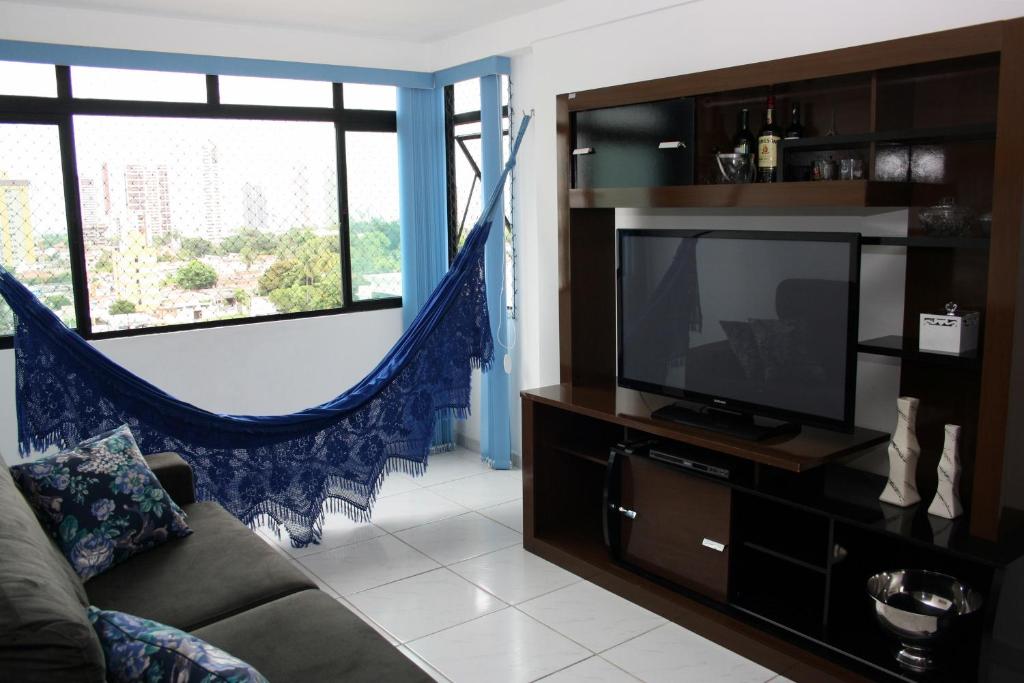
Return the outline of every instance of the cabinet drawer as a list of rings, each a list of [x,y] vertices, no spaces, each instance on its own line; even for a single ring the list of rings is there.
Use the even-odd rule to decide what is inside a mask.
[[[670,100],[584,111],[575,114],[575,146],[573,150],[573,186],[577,188],[621,187],[650,187],[693,184],[694,150],[694,103],[692,98],[678,98]]]
[[[731,489],[726,486],[681,472],[673,468],[641,456],[620,456],[619,473],[618,507],[637,514],[632,516],[622,510],[609,510],[618,532],[618,556],[621,560],[668,580],[723,601],[727,597],[731,507]]]

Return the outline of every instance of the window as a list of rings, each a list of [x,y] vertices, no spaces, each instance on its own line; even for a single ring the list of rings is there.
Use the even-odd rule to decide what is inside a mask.
[[[382,110],[396,111],[396,88],[389,86],[358,84],[344,84],[344,103],[346,108],[353,109]]]
[[[347,132],[346,136],[350,248],[354,301],[401,296],[401,267],[398,214],[399,208],[398,194],[397,135],[392,133]]]
[[[480,79],[472,79],[446,87],[445,98],[449,195],[448,207],[449,227],[449,255],[453,260],[468,233],[480,216],[485,198],[481,182],[481,165],[482,157],[481,138]],[[513,219],[513,184],[511,174],[504,192],[505,280],[506,305],[512,319],[516,316],[516,248]],[[503,159],[507,160],[510,154],[511,138],[509,133],[511,85],[508,78],[503,75],[501,84],[503,123]]]
[[[401,264],[399,244],[396,123],[394,111],[363,111],[351,118],[340,105],[343,85],[318,82],[49,66],[30,70],[36,79],[50,78],[62,95],[39,101],[41,90],[9,88],[4,84],[31,82],[27,76],[15,82],[0,61],[0,94],[0,113],[0,259],[50,307],[88,338],[401,306]],[[0,344],[10,345],[11,314],[0,307]]]
[[[74,96],[78,98],[157,101],[168,102],[205,102],[207,98],[206,80],[204,75],[199,74],[90,67],[70,67]]]
[[[76,325],[58,127],[52,124],[20,123],[0,123],[0,258],[0,262],[70,326]],[[13,331],[13,313],[0,298],[0,335],[10,335]]]
[[[57,97],[55,70],[51,65],[0,61],[0,95],[34,96],[39,97]]]
[[[251,77],[221,76],[219,80],[220,94],[220,101],[225,104],[243,104],[279,106],[331,107],[333,100],[331,83],[286,79]]]

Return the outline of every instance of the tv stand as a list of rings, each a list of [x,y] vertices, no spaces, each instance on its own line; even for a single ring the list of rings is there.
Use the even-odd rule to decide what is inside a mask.
[[[900,668],[876,619],[865,588],[869,576],[898,567],[922,567],[959,577],[984,595],[990,614],[1012,613],[1013,591],[999,588],[1024,584],[1024,538],[1011,519],[998,543],[981,541],[968,535],[969,519],[947,520],[928,515],[926,503],[900,509],[878,502],[886,477],[841,466],[850,455],[885,444],[889,435],[860,427],[848,434],[807,426],[790,439],[754,441],[654,418],[609,383],[603,386],[562,384],[522,392],[524,512],[524,548],[799,683],[921,682],[919,677]],[[1020,680],[1016,646],[1023,642],[1018,622],[993,620],[964,630],[948,653],[944,670],[928,676],[929,683],[996,683],[986,668],[1015,667],[1005,680]],[[715,466],[728,475],[686,466],[685,460]],[[619,444],[656,441],[651,453]]]
[[[725,434],[751,441],[761,441],[777,437],[794,436],[800,433],[801,429],[800,425],[772,420],[758,420],[754,415],[710,407],[698,409],[675,403],[663,407],[651,413],[652,419],[663,420]]]

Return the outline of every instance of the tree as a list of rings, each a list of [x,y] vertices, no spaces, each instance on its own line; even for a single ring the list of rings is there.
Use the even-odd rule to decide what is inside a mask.
[[[274,235],[251,228],[244,228],[235,234],[223,239],[220,243],[219,250],[225,254],[241,252],[243,248],[248,247],[258,254],[274,254],[277,248],[277,239]]]
[[[136,305],[131,301],[123,299],[118,299],[112,303],[109,309],[110,315],[119,315],[132,313],[136,311]]]
[[[238,307],[248,309],[251,303],[251,297],[249,293],[242,289],[236,289],[233,293],[233,297]]]
[[[239,254],[246,266],[246,270],[250,270],[257,259],[258,253],[255,248],[247,245],[240,250]]]
[[[175,283],[183,289],[192,290],[208,289],[213,287],[217,284],[218,276],[216,270],[210,266],[198,260],[193,260],[175,273]]]
[[[45,305],[49,308],[55,310],[71,305],[72,303],[71,299],[61,293],[50,297],[46,297],[44,301]]]
[[[113,269],[113,265],[111,255],[109,251],[103,250],[100,256],[95,263],[93,268],[95,272],[110,273]]]
[[[339,254],[340,250],[337,238],[318,234],[308,229],[296,229],[284,234],[278,242],[278,259],[264,272],[259,281],[260,294],[269,298],[279,312],[294,312],[336,307],[341,304],[341,275]]]
[[[214,249],[213,245],[209,240],[199,237],[189,237],[181,240],[181,245],[180,256],[185,259],[197,259],[212,253]]]

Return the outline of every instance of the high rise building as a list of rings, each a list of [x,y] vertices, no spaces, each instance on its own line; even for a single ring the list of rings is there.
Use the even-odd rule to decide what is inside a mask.
[[[211,140],[205,143],[202,148],[202,195],[203,217],[203,237],[209,240],[217,241],[226,236],[222,207],[222,185],[220,171],[220,163],[216,144]]]
[[[293,182],[291,187],[294,199],[294,224],[306,228],[315,227],[316,222],[313,216],[311,178],[310,168],[303,163],[292,167]]]
[[[109,223],[106,219],[106,213],[103,209],[102,189],[101,185],[95,178],[81,177],[79,181],[79,191],[82,216],[83,236],[86,244],[93,245],[105,243],[108,238]]]
[[[124,230],[117,247],[112,254],[112,266],[116,299],[131,301],[139,311],[151,312],[160,304],[158,297],[162,276],[157,268],[158,258],[157,250],[148,244],[144,231],[137,229]]]
[[[269,231],[270,221],[267,199],[261,186],[247,181],[242,187],[243,225],[262,231]]]
[[[152,244],[154,239],[171,232],[171,212],[167,166],[162,164],[158,165],[128,164],[125,170],[125,191],[127,212],[130,220],[134,223],[133,227],[143,231],[147,244]]]
[[[32,264],[36,262],[36,257],[30,201],[30,190],[31,184],[29,180],[0,178],[0,254],[5,265],[12,266],[16,264]]]

